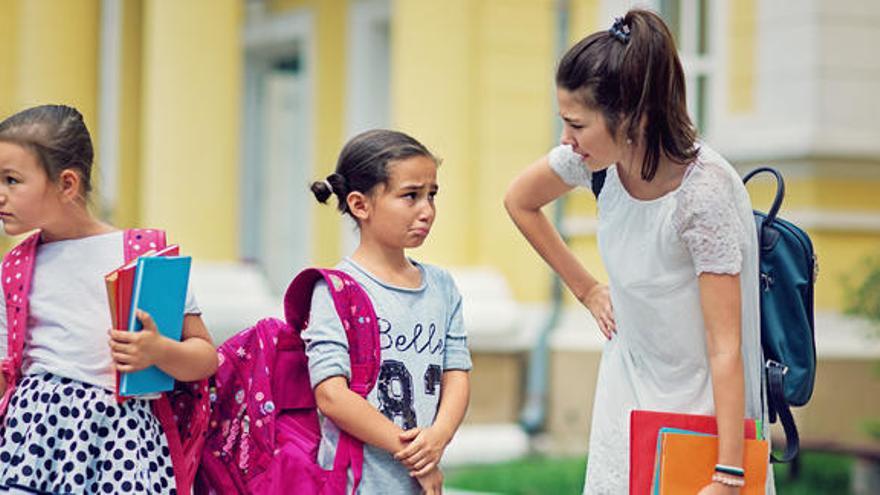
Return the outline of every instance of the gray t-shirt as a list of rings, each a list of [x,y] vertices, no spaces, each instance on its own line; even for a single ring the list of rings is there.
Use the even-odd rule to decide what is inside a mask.
[[[403,429],[431,426],[439,406],[441,377],[444,370],[469,370],[472,365],[461,311],[462,299],[450,275],[445,270],[429,265],[414,263],[422,272],[422,285],[418,288],[396,287],[383,282],[346,257],[336,268],[348,273],[365,289],[373,304],[379,324],[382,367],[377,384],[367,397],[368,402]],[[312,388],[330,377],[339,376],[350,378],[350,363],[347,339],[326,284],[320,281],[313,293],[309,327],[301,334],[306,345]],[[371,445],[365,445],[363,476],[358,492],[365,494],[412,494],[421,492],[418,482],[409,476],[407,469],[387,452]],[[319,462],[326,470],[332,467],[340,431],[329,419],[321,416],[322,441],[318,457]]]

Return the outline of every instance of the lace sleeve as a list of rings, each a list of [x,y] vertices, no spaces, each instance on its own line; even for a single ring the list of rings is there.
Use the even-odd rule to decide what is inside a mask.
[[[548,156],[549,163],[552,170],[568,185],[574,187],[589,187],[591,183],[591,173],[584,163],[581,157],[574,152],[570,146],[566,145],[559,145],[551,150]]]
[[[691,178],[679,192],[679,201],[672,220],[682,241],[692,256],[696,273],[739,274],[742,267],[742,253],[745,231],[736,210],[734,196],[730,182],[724,171],[707,166],[691,171],[697,175]]]

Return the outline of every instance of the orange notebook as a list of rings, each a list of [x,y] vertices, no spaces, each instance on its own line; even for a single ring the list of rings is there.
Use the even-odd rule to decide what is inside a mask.
[[[659,442],[658,465],[653,494],[662,495],[673,495],[696,494],[711,481],[717,459],[717,436],[676,430],[661,429]],[[761,495],[765,493],[766,478],[769,462],[769,446],[767,440],[746,439],[744,445],[744,455],[745,487],[740,490],[741,495]]]

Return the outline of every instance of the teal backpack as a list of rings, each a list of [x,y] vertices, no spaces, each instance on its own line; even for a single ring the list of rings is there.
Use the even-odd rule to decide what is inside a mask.
[[[781,458],[772,455],[773,462],[790,462],[797,456],[799,448],[799,435],[789,407],[806,405],[812,394],[816,371],[816,356],[814,332],[814,286],[818,270],[816,258],[810,238],[802,229],[777,216],[785,193],[783,178],[777,170],[767,167],[760,167],[748,173],[743,179],[744,184],[759,173],[770,173],[777,181],[776,195],[769,211],[765,213],[756,210],[754,214],[760,249],[760,278],[761,336],[765,367],[769,417],[770,423],[781,422],[786,436],[786,448]]]

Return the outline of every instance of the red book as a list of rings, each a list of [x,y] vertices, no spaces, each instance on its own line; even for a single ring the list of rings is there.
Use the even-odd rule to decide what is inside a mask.
[[[111,313],[111,321],[114,329],[121,330],[128,329],[133,286],[136,273],[137,257],[105,276],[105,283],[107,287],[109,305]],[[159,251],[147,251],[141,256],[179,256],[179,245],[170,245]],[[118,395],[120,383],[120,373],[116,372],[116,400],[121,403],[126,399]]]
[[[663,427],[676,428],[696,432],[717,435],[717,425],[715,416],[711,416],[639,410],[633,410],[631,414],[630,429],[630,466],[629,491],[630,495],[649,495],[651,491],[655,465],[655,460],[659,430]],[[755,419],[746,419],[744,423],[745,439],[755,439],[760,430]]]

